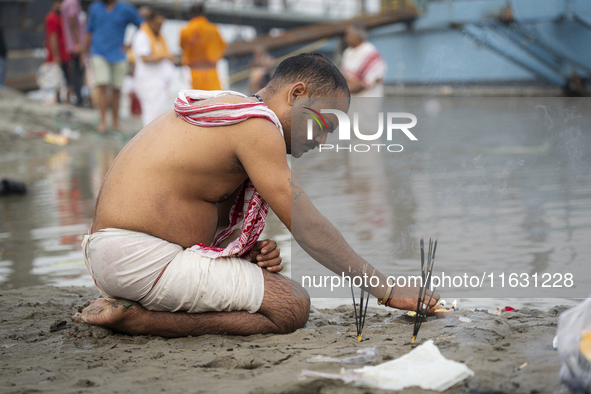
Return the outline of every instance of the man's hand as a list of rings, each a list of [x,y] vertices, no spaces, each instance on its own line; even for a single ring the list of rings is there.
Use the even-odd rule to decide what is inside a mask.
[[[279,272],[284,268],[281,264],[282,260],[280,256],[280,250],[277,246],[276,242],[272,240],[265,240],[261,241],[257,241],[254,246],[251,255],[252,262],[257,264],[258,266],[266,269],[271,272]]]
[[[388,306],[398,309],[416,311],[420,287],[418,286],[400,286],[396,285],[394,288],[391,300],[388,304]],[[431,298],[431,291],[427,290],[425,298],[425,304],[432,298],[428,305],[429,309],[427,315],[433,315],[435,310],[439,307],[438,303],[440,296],[437,292],[433,293],[433,297]]]

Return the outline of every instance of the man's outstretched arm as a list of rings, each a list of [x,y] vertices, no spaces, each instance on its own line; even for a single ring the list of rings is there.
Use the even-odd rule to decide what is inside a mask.
[[[240,143],[235,145],[236,154],[256,188],[280,219],[292,233],[299,245],[312,257],[321,264],[339,275],[343,273],[348,274],[350,267],[354,275],[360,276],[366,261],[353,250],[341,234],[315,207],[302,187],[293,176],[287,164],[285,144],[283,138],[274,126],[265,120],[252,119],[244,123]],[[401,309],[415,310],[419,288],[395,286],[394,299],[390,305]],[[376,269],[375,274],[380,283],[370,291],[376,298],[383,298],[388,288],[386,277]],[[367,272],[370,276],[375,268],[369,264]],[[436,293],[430,306],[434,306],[439,297]]]

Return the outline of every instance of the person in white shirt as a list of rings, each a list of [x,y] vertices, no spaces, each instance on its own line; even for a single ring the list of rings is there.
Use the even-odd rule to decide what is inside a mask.
[[[165,18],[159,11],[150,10],[144,22],[134,36],[132,43],[132,50],[135,63],[134,77],[135,81],[135,90],[142,107],[142,122],[145,126],[173,106],[173,101],[169,97],[169,89],[175,67],[163,37],[160,33],[160,30]]]
[[[345,34],[344,39],[348,46],[343,55],[340,69],[347,81],[350,92],[352,97],[383,97],[383,92],[384,80],[387,69],[387,65],[375,46],[371,43],[367,41],[367,35],[364,29],[360,25],[350,24],[345,30]]]

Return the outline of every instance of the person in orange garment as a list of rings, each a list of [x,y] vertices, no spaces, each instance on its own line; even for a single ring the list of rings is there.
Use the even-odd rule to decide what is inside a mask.
[[[226,48],[226,44],[221,37],[215,24],[211,23],[206,19],[203,4],[197,3],[191,7],[191,19],[185,28],[181,31],[180,44],[183,51],[182,64],[191,67],[192,88],[199,90],[221,90],[221,86],[216,69],[217,61],[222,58]]]

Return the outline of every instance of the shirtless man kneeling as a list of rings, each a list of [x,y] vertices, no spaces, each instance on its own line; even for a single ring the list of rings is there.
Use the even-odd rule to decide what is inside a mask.
[[[266,212],[257,192],[291,232],[293,208],[298,228],[306,228],[305,234],[293,234],[296,240],[315,260],[339,275],[352,269],[354,275],[361,275],[365,260],[355,253],[332,224],[318,212],[291,173],[285,154],[297,157],[326,141],[327,133],[335,128],[336,116],[327,129],[315,129],[312,142],[307,139],[306,130],[291,126],[291,113],[308,105],[318,112],[322,108],[332,108],[347,112],[350,98],[347,82],[332,63],[319,54],[302,54],[285,60],[279,66],[269,84],[254,97],[215,92],[181,91],[174,110],[164,114],[149,124],[123,148],[107,173],[97,200],[91,235],[86,236],[83,244],[85,261],[102,296],[73,317],[74,321],[105,327],[123,333],[174,337],[207,334],[249,335],[259,333],[289,333],[304,326],[309,316],[309,296],[301,286],[278,273],[282,268],[278,249],[273,241],[257,241]],[[375,270],[380,284],[372,288],[372,295],[381,299],[389,294],[387,306],[410,310],[416,309],[418,288],[395,286],[390,295],[385,276]],[[435,293],[429,306],[434,307],[440,296]],[[241,215],[235,214],[247,205],[250,209]],[[239,218],[243,223],[234,223],[232,218]],[[138,303],[122,303],[120,298]]]

